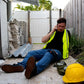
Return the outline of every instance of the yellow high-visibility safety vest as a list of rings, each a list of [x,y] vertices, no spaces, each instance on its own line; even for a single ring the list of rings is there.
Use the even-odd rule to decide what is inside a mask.
[[[63,42],[63,59],[65,59],[69,57],[69,37],[68,33],[66,29],[64,29],[64,32],[62,40]],[[44,50],[46,48],[48,43],[49,43],[53,40],[56,33],[56,30],[53,35],[52,35],[50,39],[47,43],[43,48]]]

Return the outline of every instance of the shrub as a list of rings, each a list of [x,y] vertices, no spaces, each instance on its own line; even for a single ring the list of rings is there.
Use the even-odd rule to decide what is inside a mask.
[[[82,52],[82,47],[84,47],[84,40],[83,40],[79,38],[78,39],[76,35],[71,35],[70,44],[70,54],[71,56],[75,56]]]

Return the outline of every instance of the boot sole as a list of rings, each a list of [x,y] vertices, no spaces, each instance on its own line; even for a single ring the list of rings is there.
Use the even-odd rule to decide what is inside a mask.
[[[24,68],[22,66],[18,66],[8,65],[3,65],[2,68],[3,71],[7,73],[20,72],[24,71]]]
[[[35,67],[35,58],[34,57],[30,57],[27,62],[26,70],[25,72],[25,76],[28,80],[29,79],[31,78],[31,74]]]

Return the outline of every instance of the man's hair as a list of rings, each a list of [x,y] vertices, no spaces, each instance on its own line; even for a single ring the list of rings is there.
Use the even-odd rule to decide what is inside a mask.
[[[65,23],[66,25],[66,19],[64,18],[60,18],[57,20],[57,24],[61,23]]]

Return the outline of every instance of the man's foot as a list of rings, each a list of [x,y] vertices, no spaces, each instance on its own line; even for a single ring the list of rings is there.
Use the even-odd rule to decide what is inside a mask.
[[[4,72],[9,73],[17,72],[21,72],[24,71],[24,67],[20,65],[14,64],[15,65],[6,64],[1,67],[1,68]]]
[[[33,76],[36,75],[36,67],[35,58],[33,56],[28,59],[26,68],[25,75],[26,78],[29,79]]]

